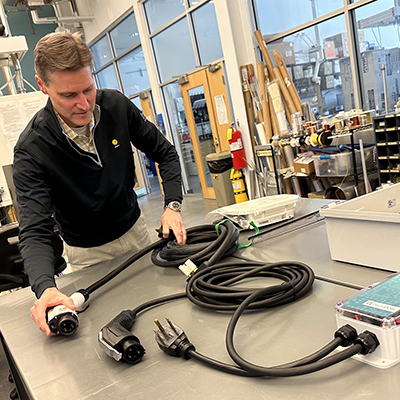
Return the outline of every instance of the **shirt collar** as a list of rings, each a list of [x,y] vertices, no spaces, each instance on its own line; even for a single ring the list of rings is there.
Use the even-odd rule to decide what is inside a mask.
[[[78,136],[74,131],[62,118],[58,112],[54,109],[54,111],[60,124],[60,126],[62,130],[65,135],[72,139],[76,138]],[[94,128],[98,123],[100,119],[100,109],[99,105],[95,104],[95,108],[92,114],[90,123],[89,124],[89,128],[91,134]]]

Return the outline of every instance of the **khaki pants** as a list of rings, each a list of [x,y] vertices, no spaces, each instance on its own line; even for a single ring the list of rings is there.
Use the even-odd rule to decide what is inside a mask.
[[[72,272],[104,261],[110,260],[128,254],[133,254],[151,244],[150,236],[148,232],[145,218],[142,212],[139,218],[131,229],[118,239],[100,246],[88,248],[74,247],[64,243],[64,247]]]

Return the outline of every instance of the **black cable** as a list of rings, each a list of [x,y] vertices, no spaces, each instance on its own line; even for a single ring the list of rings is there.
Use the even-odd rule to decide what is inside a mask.
[[[165,246],[166,242],[165,240],[158,240],[136,253],[116,268],[97,281],[92,284],[84,290],[88,295],[92,293],[108,282],[133,263],[148,253],[160,247]]]
[[[238,354],[233,343],[234,330],[241,315],[247,310],[257,310],[280,306],[299,299],[309,293],[315,278],[314,273],[309,266],[300,262],[290,261],[265,264],[261,262],[242,260],[234,258],[220,262],[236,251],[239,233],[231,222],[222,223],[215,229],[214,225],[205,225],[187,229],[187,245],[177,245],[176,241],[157,242],[132,257],[97,283],[92,285],[87,289],[93,291],[153,248],[152,259],[154,264],[164,267],[176,267],[182,265],[189,259],[199,267],[188,280],[185,293],[178,293],[147,301],[129,312],[132,322],[140,312],[163,303],[187,296],[190,301],[200,307],[220,311],[234,311],[226,331],[226,346],[229,354],[236,365],[232,365],[215,360],[196,351],[193,345],[188,340],[183,330],[168,320],[168,325],[164,327],[157,321],[156,339],[161,349],[169,354],[186,358],[193,358],[214,368],[237,375],[253,377],[280,377],[300,375],[316,371],[337,363],[362,351],[373,351],[379,343],[367,333],[367,338],[360,339],[357,344],[351,344],[358,333],[350,326],[351,335],[342,332],[326,345],[317,351],[298,360],[272,367],[258,366],[247,361]],[[282,283],[261,288],[249,288],[237,285],[245,280],[255,278],[279,279]],[[345,346],[353,346],[337,354],[328,355],[340,345]],[[126,338],[127,332],[121,333]]]
[[[184,245],[178,245],[175,238],[158,240],[136,253],[116,268],[103,277],[86,288],[81,290],[89,295],[107,283],[133,263],[148,253],[152,252],[151,258],[155,265],[163,267],[178,267],[184,263],[189,258],[195,263],[199,265],[204,262],[213,263],[224,257],[231,255],[236,251],[239,233],[231,222],[218,224],[218,233],[215,226],[210,224],[198,226],[187,229],[187,243]]]
[[[247,362],[246,369],[242,368],[242,365],[236,366],[218,361],[204,355],[194,350],[189,350],[188,355],[193,358],[202,363],[220,371],[232,374],[249,377],[282,377],[297,376],[315,372],[336,364],[349,358],[359,353],[362,349],[362,344],[355,344],[350,347],[323,359],[318,360],[314,362],[294,367],[288,367],[284,368],[283,365],[269,368],[265,367],[259,367]]]
[[[237,241],[239,236],[239,232],[231,222],[225,222],[218,225],[217,230],[215,226],[210,224],[198,226],[187,229],[187,240],[185,245],[178,245],[176,241],[170,241],[166,246],[155,249],[151,257],[153,263],[158,266],[165,267],[178,267],[183,264],[189,259],[198,266],[206,262],[210,265],[214,264],[222,258],[232,255],[237,250]]]
[[[170,301],[186,297],[186,293],[184,292],[180,292],[175,294],[163,296],[143,303],[134,309],[130,311],[135,317],[141,312],[142,312],[149,308],[160,305],[161,304]]]
[[[258,262],[247,262],[243,260],[235,261],[234,265],[227,261],[204,269],[196,273],[188,282],[186,288],[187,298],[199,307],[221,311],[232,311],[237,309],[245,300],[260,289],[232,286],[247,278],[259,277],[281,279],[283,284],[270,286],[263,289],[263,294],[260,299],[249,305],[248,309],[258,309],[269,308],[288,303],[303,296],[310,290],[314,280],[314,274],[310,267],[303,263],[291,261],[266,264]]]

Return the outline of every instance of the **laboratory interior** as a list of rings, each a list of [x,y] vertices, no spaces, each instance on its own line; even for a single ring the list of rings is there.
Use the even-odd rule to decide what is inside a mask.
[[[0,399],[53,400],[131,399],[218,400],[307,400],[395,398],[400,391],[400,249],[397,240],[400,230],[400,0],[1,0],[0,5],[0,381]],[[92,60],[81,66],[38,70],[36,46],[49,34],[79,38]],[[83,268],[75,269],[75,259],[121,238],[136,226],[137,234],[126,251],[93,259]],[[137,216],[120,234],[110,238],[125,222],[119,209],[120,183],[125,189]],[[144,215],[150,238],[144,245],[145,228],[139,228],[138,214]],[[80,107],[82,98],[89,108],[75,117],[66,110]],[[68,151],[73,171],[61,168]],[[82,148],[73,136],[83,137],[92,147]],[[54,43],[46,42],[43,53],[54,51]],[[129,163],[115,154],[126,150]],[[88,169],[83,159],[97,160]],[[92,202],[85,208],[75,200]],[[108,239],[100,243],[101,230]]]

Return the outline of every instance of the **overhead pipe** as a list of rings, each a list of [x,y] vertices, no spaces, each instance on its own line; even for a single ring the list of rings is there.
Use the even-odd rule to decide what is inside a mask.
[[[87,21],[92,21],[94,18],[94,16],[79,16],[57,17],[39,17],[37,10],[31,10],[30,12],[32,17],[32,21],[36,24],[49,24],[54,23],[58,24],[67,23],[75,23]]]

